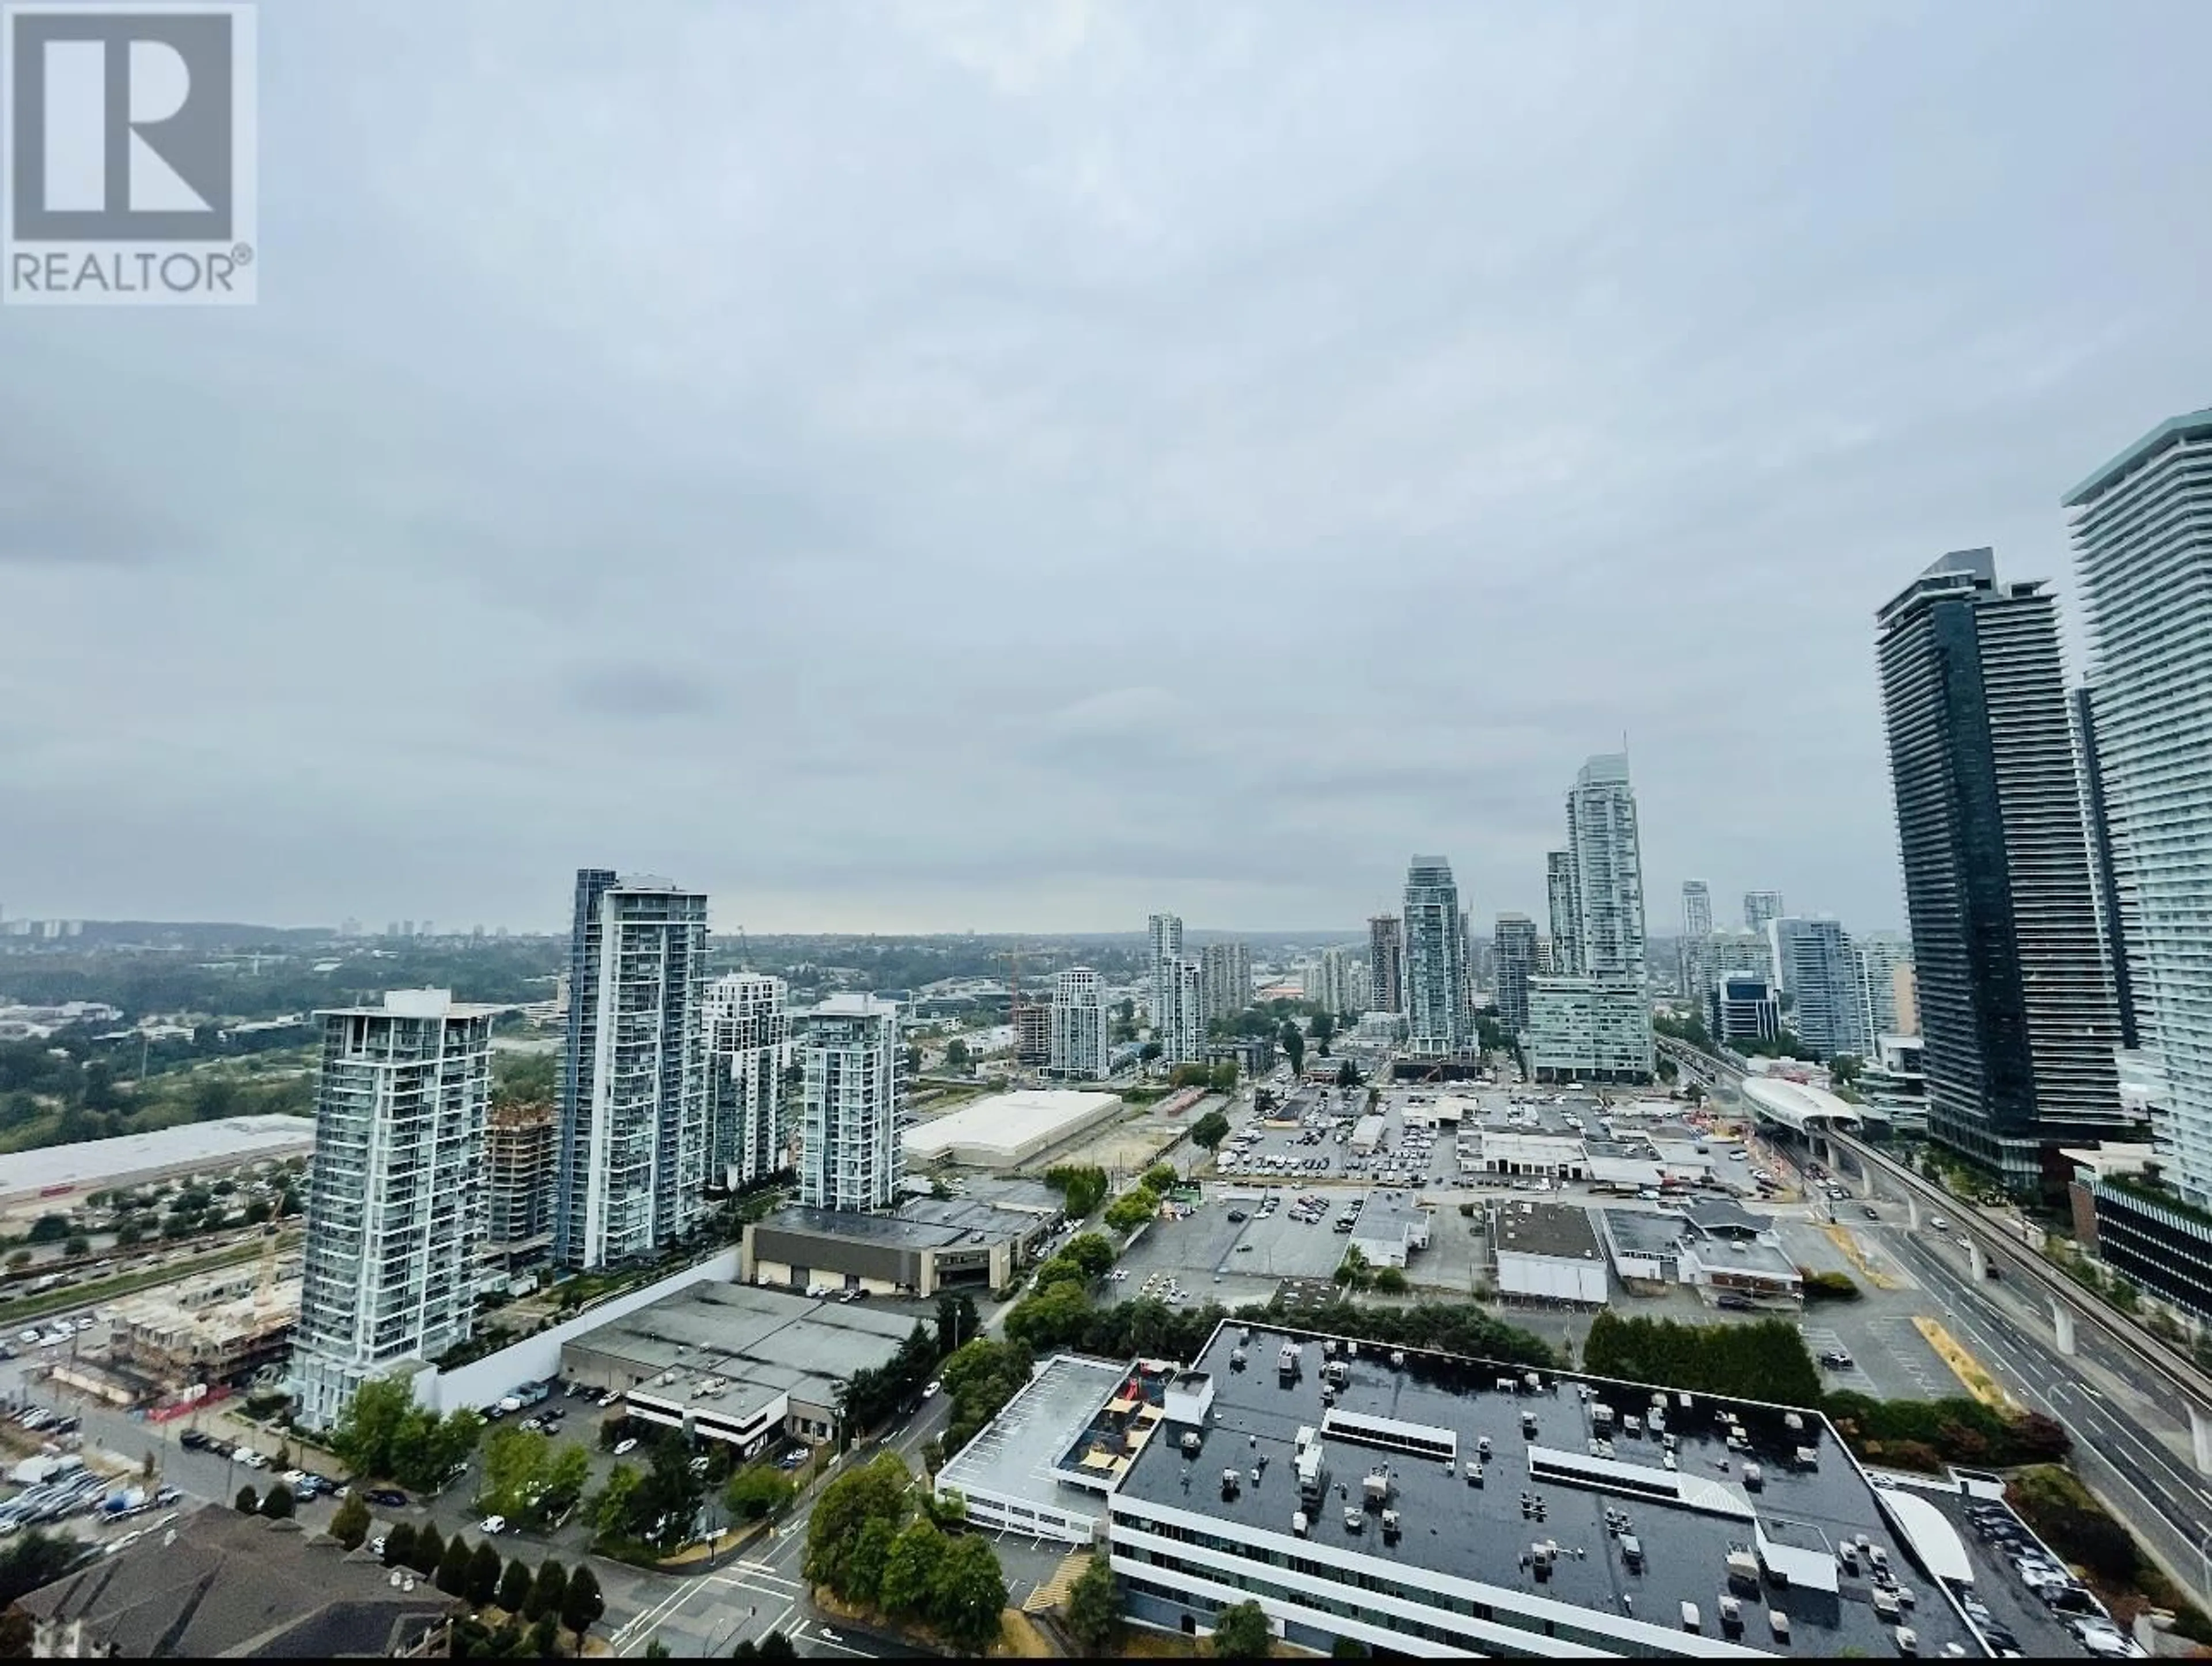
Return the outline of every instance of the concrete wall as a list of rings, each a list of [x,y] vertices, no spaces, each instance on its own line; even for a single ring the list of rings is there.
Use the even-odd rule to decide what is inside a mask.
[[[1498,1255],[1499,1291],[1504,1293],[1533,1296],[1595,1306],[1604,1305],[1607,1297],[1607,1266],[1603,1261],[1595,1258],[1586,1260],[1544,1256],[1501,1250]]]
[[[416,1374],[413,1384],[415,1402],[442,1415],[461,1407],[480,1408],[493,1403],[521,1382],[553,1378],[557,1375],[562,1344],[695,1283],[709,1281],[730,1282],[737,1279],[739,1252],[735,1246],[653,1284],[621,1294],[484,1358],[447,1372],[430,1366]]]

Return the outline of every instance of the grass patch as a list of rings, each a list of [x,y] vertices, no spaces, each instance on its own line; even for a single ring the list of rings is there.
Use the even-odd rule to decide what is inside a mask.
[[[1975,1400],[1996,1411],[2012,1412],[2020,1409],[2015,1402],[1971,1353],[1957,1342],[1940,1322],[1923,1317],[1915,1317],[1914,1325]]]

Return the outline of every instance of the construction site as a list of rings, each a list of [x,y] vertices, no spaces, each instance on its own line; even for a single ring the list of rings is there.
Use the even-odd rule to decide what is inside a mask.
[[[173,1396],[196,1387],[244,1387],[282,1372],[298,1321],[301,1298],[301,1269],[296,1257],[280,1258],[274,1233],[264,1239],[264,1252],[257,1262],[212,1272],[116,1301],[110,1311],[107,1374],[113,1388],[130,1390],[134,1399]],[[74,1367],[82,1372],[88,1363],[79,1359]]]

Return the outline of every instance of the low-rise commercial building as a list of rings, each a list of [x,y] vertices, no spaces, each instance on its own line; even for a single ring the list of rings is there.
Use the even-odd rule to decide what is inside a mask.
[[[881,1369],[895,1357],[915,1323],[914,1316],[863,1302],[824,1301],[771,1290],[702,1281],[564,1343],[560,1372],[564,1379],[622,1394],[628,1415],[700,1439],[724,1441],[750,1458],[783,1435],[820,1442],[834,1436],[841,1388],[859,1371]]]
[[[908,1294],[928,1299],[950,1285],[1004,1288],[1052,1229],[1054,1218],[989,1200],[916,1198],[904,1202],[896,1212],[877,1214],[793,1207],[744,1228],[739,1275],[749,1283],[804,1291],[817,1287],[864,1289],[876,1294]]]
[[[1357,1250],[1371,1268],[1407,1268],[1414,1251],[1426,1249],[1431,1242],[1431,1219],[1429,1211],[1417,1208],[1398,1193],[1370,1194],[1348,1235],[1352,1249]]]
[[[1724,1045],[1777,1040],[1781,1030],[1779,1002],[1771,981],[1762,974],[1731,973],[1717,978],[1708,995],[1704,1021],[1711,1037]]]
[[[1489,1223],[1497,1266],[1497,1287],[1501,1294],[1584,1306],[1602,1306],[1607,1299],[1607,1265],[1588,1210],[1576,1206],[1507,1199],[1492,1206]]]
[[[1966,1566],[1959,1536],[1937,1517],[1873,1487],[1820,1412],[1572,1376],[1229,1321],[1170,1389],[1159,1433],[1146,1441],[1108,1497],[1108,1554],[1134,1623],[1186,1635],[1205,1634],[1233,1604],[1256,1602],[1284,1643],[1325,1657],[1350,1642],[1376,1656],[1894,1656],[1905,1646],[1932,1658],[1979,1651],[1942,1572]],[[1910,1616],[1878,1611],[1869,1550],[1917,1590]]]
[[[2148,1145],[2106,1142],[2097,1148],[2069,1149],[2063,1154],[2074,1164],[2069,1194],[2078,1239],[2114,1272],[2125,1277],[2147,1293],[2199,1320],[2212,1320],[2212,1217],[2172,1192],[2161,1180],[2159,1152]]]
[[[64,1211],[94,1190],[128,1190],[166,1181],[225,1175],[246,1164],[308,1158],[313,1154],[316,1129],[312,1118],[256,1114],[0,1155],[0,1215]]]
[[[937,1474],[933,1487],[940,1499],[958,1493],[969,1523],[986,1531],[1003,1531],[1082,1546],[1092,1544],[1106,1515],[1106,1496],[1160,1429],[1173,1366],[1140,1362],[1128,1365],[1063,1354],[1048,1360],[991,1421]]]
[[[945,1114],[908,1125],[901,1135],[907,1163],[927,1166],[943,1161],[994,1169],[1016,1169],[1121,1114],[1126,1106],[1119,1094],[1097,1092],[1025,1089],[981,1098]]]

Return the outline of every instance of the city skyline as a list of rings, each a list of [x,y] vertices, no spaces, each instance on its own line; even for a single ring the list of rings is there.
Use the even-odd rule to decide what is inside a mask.
[[[1346,15],[1326,8],[1050,10],[1031,21],[906,9],[879,30],[721,8],[604,43],[487,0],[423,43],[394,15],[341,0],[287,11],[264,114],[268,221],[287,240],[252,313],[2,318],[0,569],[22,633],[1,736],[14,790],[0,857],[10,903],[44,915],[311,920],[346,912],[556,928],[561,900],[536,878],[599,850],[688,877],[757,930],[1107,929],[1172,896],[1187,919],[1231,931],[1361,919],[1389,904],[1404,850],[1448,852],[1479,918],[1541,908],[1558,763],[1627,741],[1642,789],[1653,895],[1700,875],[1724,898],[1760,881],[1864,930],[1901,925],[1863,620],[1917,552],[1986,543],[2074,595],[2057,491],[2212,381],[2212,343],[2185,330],[2210,233],[2163,206],[2196,198],[2206,140],[2185,118],[2212,15],[2174,9],[2154,58],[2085,15],[1914,13],[1909,55],[1881,14],[1774,13],[1701,37],[1663,13]],[[1380,651],[1358,689],[1260,688],[1222,644],[1265,571],[1271,655],[1401,643],[1407,618],[1510,619],[1483,658]],[[716,756],[686,795],[535,794],[584,748],[677,772]],[[374,573],[348,593],[347,631],[382,645],[369,724],[312,574]],[[769,622],[743,657],[667,632],[668,607]],[[496,143],[489,64],[556,138],[544,149]],[[650,96],[666,129],[568,124],[550,112]],[[927,718],[989,763],[950,780],[935,748],[886,744]],[[1820,769],[1801,790],[1735,790],[1811,742]],[[1788,654],[1794,675],[1741,700],[1746,657]],[[1133,598],[1171,591],[1179,603],[1131,650]],[[404,98],[420,116],[394,139],[350,118]],[[578,239],[569,202],[617,203],[616,227]],[[1189,804],[1258,805],[1266,839]],[[355,767],[306,766],[344,724]],[[829,120],[854,151],[832,165],[811,138]],[[1328,118],[1279,91],[1329,84]],[[1304,814],[1269,815],[1292,768]]]

